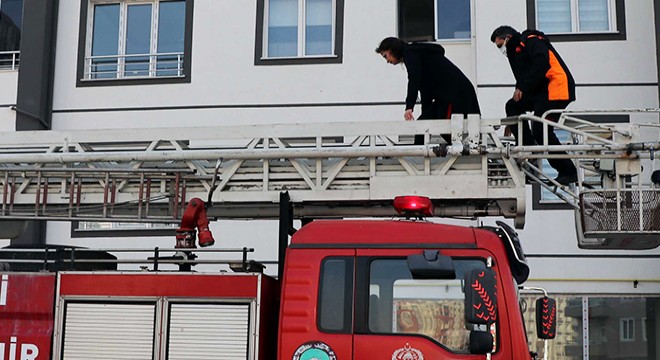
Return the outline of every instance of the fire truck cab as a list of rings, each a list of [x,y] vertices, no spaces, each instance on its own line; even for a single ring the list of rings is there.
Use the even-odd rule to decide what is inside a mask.
[[[349,221],[316,221],[300,229],[294,236],[287,252],[280,310],[279,359],[456,359],[485,358],[486,353],[493,359],[531,359],[517,295],[518,286],[526,280],[529,273],[519,241],[513,229],[500,222],[500,227],[469,228],[412,220],[367,221],[353,220]]]

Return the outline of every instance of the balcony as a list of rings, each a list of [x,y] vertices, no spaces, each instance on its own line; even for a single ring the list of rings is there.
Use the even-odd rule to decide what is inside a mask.
[[[0,71],[17,71],[19,67],[20,57],[20,51],[16,50],[17,51],[0,51]]]

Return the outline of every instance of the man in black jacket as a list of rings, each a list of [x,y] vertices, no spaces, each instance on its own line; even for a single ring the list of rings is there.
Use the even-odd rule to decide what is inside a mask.
[[[413,109],[420,93],[422,111],[417,120],[432,119],[450,119],[452,114],[480,114],[478,99],[473,85],[460,69],[445,57],[445,50],[441,45],[433,43],[407,43],[395,37],[389,37],[382,40],[376,52],[382,55],[389,63],[395,65],[404,62],[408,75],[408,83],[404,119],[408,121],[414,120]],[[415,139],[415,144],[423,144],[423,136],[417,135]],[[444,134],[443,138],[451,144],[451,136]]]
[[[505,108],[507,116],[515,116],[523,114],[529,111],[533,111],[535,116],[542,117],[546,111],[556,109],[565,109],[569,103],[575,100],[575,82],[567,66],[547,38],[541,31],[527,30],[521,34],[509,26],[499,26],[491,36],[491,40],[501,51],[507,57],[516,81],[516,86],[513,96],[506,104]],[[549,164],[559,173],[555,180],[563,186],[577,181],[577,173],[574,163],[569,159],[548,159]],[[523,145],[543,144],[543,123],[533,121],[531,131],[529,125],[526,121],[522,123]],[[554,132],[553,127],[548,127],[548,145],[561,145]],[[518,133],[517,126],[511,126],[510,131],[517,137]],[[547,119],[556,121],[558,114],[550,114]],[[558,155],[566,152],[553,152]]]

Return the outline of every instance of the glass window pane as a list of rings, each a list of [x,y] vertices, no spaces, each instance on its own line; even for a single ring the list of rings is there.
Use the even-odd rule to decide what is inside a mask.
[[[2,15],[3,19],[0,20],[0,21],[5,22],[5,21],[10,22],[19,29],[23,28],[22,27],[22,20],[23,0],[0,0],[0,10],[3,14]],[[3,24],[4,27],[8,24]]]
[[[92,78],[115,78],[117,75],[117,65],[118,59],[116,56],[118,53],[119,29],[119,4],[109,4],[107,5],[98,5],[94,6],[93,28],[91,56],[100,58],[92,58],[90,73]]]
[[[332,0],[307,0],[306,6],[305,51],[305,55],[327,55],[332,54]]]
[[[298,0],[269,0],[268,28],[268,57],[275,57],[298,56]]]
[[[352,297],[351,289],[353,276],[351,271],[353,264],[352,258],[330,258],[323,262],[321,273],[319,311],[319,326],[324,330],[337,331],[346,330],[350,325],[350,317],[352,305],[351,301]]]
[[[553,295],[557,302],[557,335],[548,348],[548,354],[544,354],[544,343],[536,337],[534,308],[537,295],[523,295],[522,299],[527,306],[524,316],[528,337],[532,345],[531,350],[537,352],[540,359],[545,355],[550,359],[580,360],[585,358],[594,359],[651,359],[653,349],[657,349],[660,338],[660,332],[654,331],[650,338],[646,339],[636,335],[640,329],[643,317],[649,319],[660,311],[660,297],[613,297]],[[645,323],[646,329],[658,329],[657,321]]]
[[[0,0],[0,52],[14,52],[10,53],[0,54],[0,70],[16,70],[19,62],[19,54],[15,53],[20,49],[20,44],[22,24],[22,18],[23,0]]]
[[[185,28],[185,1],[170,1],[168,2],[161,2],[159,8],[158,41],[158,53],[183,52]]]
[[[547,33],[564,33],[572,31],[571,12],[571,7],[570,0],[537,0],[537,4],[538,29]]]
[[[521,300],[526,332],[530,345],[530,350],[538,353],[540,359],[545,355],[550,359],[583,360],[583,337],[581,336],[583,327],[583,297],[559,296],[550,296],[556,300],[557,312],[557,322],[556,335],[555,339],[551,341],[548,349],[549,353],[544,355],[544,341],[537,338],[535,313],[536,299],[542,296],[534,294],[521,296]]]
[[[158,38],[157,51],[159,54],[168,53],[176,53],[181,55],[168,54],[170,55],[159,55],[157,58],[157,76],[183,76],[183,57],[184,45],[185,23],[185,1],[170,1],[168,2],[161,2],[159,8]]]
[[[149,76],[149,56],[130,56],[136,54],[150,54],[151,34],[152,4],[141,4],[137,5],[128,5],[127,24],[125,69],[124,76]]]
[[[426,40],[433,40],[434,36],[434,0],[399,0],[399,35],[402,39],[413,40],[425,39]]]
[[[369,288],[369,331],[376,333],[395,333],[418,334],[433,338],[453,351],[466,352],[470,331],[479,329],[478,325],[465,323],[465,305],[464,278],[466,273],[475,268],[485,269],[485,262],[478,260],[454,260],[456,271],[456,279],[431,279],[427,280],[413,279],[405,259],[379,259],[371,262]]]
[[[609,31],[609,15],[608,0],[580,0],[578,9],[579,13],[579,25],[580,31]]]
[[[471,29],[470,0],[437,0],[438,39],[469,39],[471,35]]]
[[[20,40],[22,24],[22,16],[23,0],[0,0],[0,30],[0,51],[15,51],[20,49]]]

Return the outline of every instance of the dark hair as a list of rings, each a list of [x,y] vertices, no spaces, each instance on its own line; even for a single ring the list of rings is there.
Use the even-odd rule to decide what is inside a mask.
[[[400,39],[395,37],[387,37],[380,42],[379,46],[374,50],[378,53],[381,53],[385,51],[389,50],[394,57],[398,59],[402,59],[404,50],[406,43]]]
[[[495,29],[491,36],[491,42],[496,42],[494,41],[498,38],[504,38],[508,35],[510,35],[514,36],[519,33],[515,29],[510,26],[505,25],[499,27]]]

